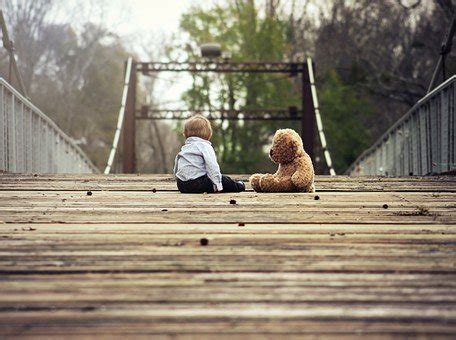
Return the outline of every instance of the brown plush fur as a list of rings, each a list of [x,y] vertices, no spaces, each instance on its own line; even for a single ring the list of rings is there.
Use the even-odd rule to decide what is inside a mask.
[[[301,138],[298,133],[291,129],[280,129],[275,133],[270,151],[270,159],[275,163],[279,164],[278,171],[274,174],[255,174],[250,177],[250,183],[253,189],[258,192],[315,192],[314,179],[314,170],[311,159],[304,150]]]

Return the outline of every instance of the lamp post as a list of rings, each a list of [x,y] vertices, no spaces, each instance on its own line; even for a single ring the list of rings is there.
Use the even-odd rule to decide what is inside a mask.
[[[222,51],[221,46],[220,44],[212,43],[205,43],[200,46],[201,54],[202,58],[217,58],[222,56]]]

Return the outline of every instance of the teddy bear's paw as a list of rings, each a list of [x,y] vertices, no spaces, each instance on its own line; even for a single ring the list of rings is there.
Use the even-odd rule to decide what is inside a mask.
[[[303,188],[300,188],[299,192],[314,193],[316,191],[315,186],[313,183],[309,185],[308,185]]]
[[[281,191],[277,187],[277,183],[278,185],[276,178],[271,174],[266,174],[262,176],[260,180],[260,186],[262,191],[271,192]]]
[[[261,191],[260,182],[262,175],[260,174],[252,174],[254,175],[250,176],[249,181],[252,187],[255,191],[259,192]]]
[[[310,192],[310,187],[313,182],[311,178],[309,178],[308,174],[299,172],[297,172],[292,175],[291,180],[296,188],[299,190],[297,191],[306,192]]]
[[[309,192],[308,190],[309,193],[314,193],[316,190],[315,185],[313,182],[312,184],[309,188]]]

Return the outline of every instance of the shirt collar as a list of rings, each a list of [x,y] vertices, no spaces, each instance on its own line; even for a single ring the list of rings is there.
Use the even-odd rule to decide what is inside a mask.
[[[185,142],[185,144],[189,144],[197,142],[202,142],[209,143],[211,146],[211,142],[202,138],[194,136],[190,137],[188,137]]]

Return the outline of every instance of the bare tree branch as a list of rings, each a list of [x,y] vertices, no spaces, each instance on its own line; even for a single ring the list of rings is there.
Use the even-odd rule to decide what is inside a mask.
[[[408,5],[404,4],[404,0],[397,0],[397,3],[403,8],[407,10],[412,10],[416,8],[421,5],[422,1],[423,0],[416,0],[413,3]]]
[[[455,9],[452,0],[435,0],[435,1],[437,4],[442,10],[447,18],[447,19],[451,20],[451,19],[455,13]]]

